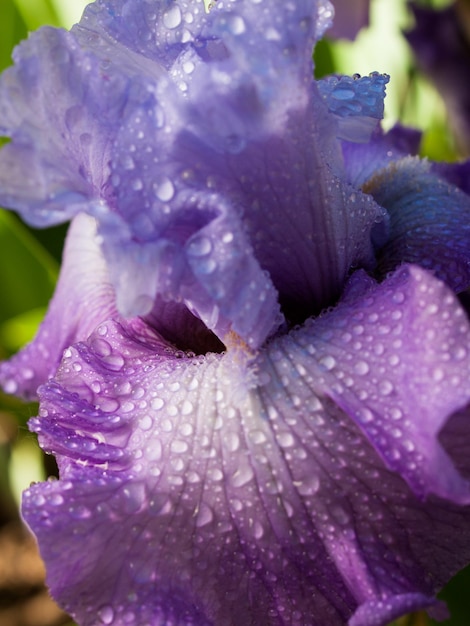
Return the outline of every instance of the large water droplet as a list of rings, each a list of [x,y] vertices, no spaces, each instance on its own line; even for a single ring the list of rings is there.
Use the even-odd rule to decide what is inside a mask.
[[[330,371],[335,367],[336,363],[336,361],[334,357],[330,355],[326,355],[319,362],[322,367],[328,371]]]
[[[196,521],[196,526],[199,528],[204,526],[210,523],[213,519],[213,513],[210,507],[204,503],[201,503],[197,514]]]
[[[158,199],[163,202],[167,202],[171,200],[175,194],[175,190],[174,186],[172,182],[169,178],[164,178],[159,184],[155,183],[154,186],[154,192]]]
[[[106,605],[101,608],[98,612],[98,616],[102,623],[108,625],[112,624],[114,620],[114,611],[112,607],[108,605]]]
[[[191,256],[200,257],[204,256],[210,253],[212,249],[212,244],[209,238],[205,236],[199,236],[194,238],[189,242],[188,247],[188,252]]]
[[[253,470],[250,466],[246,466],[238,469],[232,477],[231,481],[234,487],[240,487],[245,485],[252,480],[254,474]]]
[[[369,370],[369,365],[364,361],[358,361],[355,365],[354,367],[354,371],[359,375],[364,375],[368,374]]]
[[[181,24],[182,16],[179,6],[175,4],[168,11],[164,13],[163,18],[163,22],[166,27],[170,29],[176,28]]]
[[[305,496],[310,495],[314,495],[319,490],[320,484],[319,478],[316,476],[312,476],[308,478],[300,481],[296,481],[294,484],[297,489],[298,493]]]

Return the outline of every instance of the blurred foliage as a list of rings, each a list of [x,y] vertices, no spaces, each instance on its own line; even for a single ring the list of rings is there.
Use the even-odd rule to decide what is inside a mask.
[[[456,158],[455,146],[449,133],[442,101],[430,84],[417,71],[409,49],[401,32],[412,25],[410,14],[406,7],[406,0],[372,0],[371,27],[362,31],[355,42],[320,42],[315,52],[316,75],[321,76],[332,72],[365,74],[375,70],[391,74],[391,82],[387,90],[385,127],[389,127],[398,120],[424,131],[422,153],[436,160],[450,160]],[[21,223],[16,216],[0,211],[0,283],[3,297],[0,302],[0,357],[5,358],[32,337],[43,315],[56,281],[65,230],[64,226],[43,231],[32,231]],[[78,18],[86,3],[84,0],[0,0],[0,70],[11,64],[11,52],[14,46],[32,30],[43,24],[70,26]],[[15,441],[20,461],[12,466],[24,466],[22,443],[27,436],[26,421],[36,410],[35,405],[26,405],[15,399],[0,395],[0,513],[13,505],[6,478],[12,467],[11,458],[15,459]],[[467,598],[470,582],[470,570],[458,574],[441,595],[451,607],[452,618],[442,624],[450,626],[463,626],[470,623],[470,605]],[[397,620],[393,626],[428,626],[436,623],[421,612]],[[423,5],[437,8],[449,5],[449,0],[420,0]],[[21,478],[15,486],[15,491],[21,488]]]

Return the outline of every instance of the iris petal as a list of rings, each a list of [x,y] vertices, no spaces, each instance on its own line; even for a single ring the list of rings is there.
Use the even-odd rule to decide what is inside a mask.
[[[231,329],[256,348],[282,324],[278,301],[293,322],[331,303],[338,295],[351,266],[373,266],[372,231],[386,216],[370,197],[345,183],[334,116],[329,113],[313,81],[312,47],[332,18],[329,2],[284,3],[275,11],[260,11],[258,5],[245,1],[220,5],[206,16],[202,3],[152,7],[145,1],[101,1],[88,8],[80,25],[68,33],[46,29],[18,50],[17,64],[4,79],[2,101],[7,114],[4,128],[13,140],[2,152],[8,179],[19,181],[18,167],[26,154],[39,191],[37,196],[5,181],[4,203],[25,213],[33,224],[51,223],[84,210],[96,218],[121,314],[148,314],[157,295],[166,300],[182,301],[222,340]],[[198,258],[190,252],[202,248],[195,239],[208,241],[212,251]],[[12,91],[21,101],[21,117],[10,106]],[[53,57],[60,60],[51,76],[45,73]],[[35,72],[34,89],[29,85]]]
[[[402,269],[378,287],[360,274],[350,286],[345,301],[335,309],[254,354],[235,336],[227,353],[188,358],[175,351],[142,321],[104,323],[87,341],[68,350],[55,380],[41,388],[41,415],[30,423],[45,448],[57,454],[62,479],[33,487],[24,494],[23,514],[37,536],[48,567],[48,581],[54,597],[84,626],[96,623],[96,614],[116,623],[236,624],[240,623],[336,625],[379,626],[411,609],[431,607],[435,591],[450,574],[468,559],[468,515],[453,502],[469,502],[469,489],[435,439],[450,415],[469,401],[469,357],[460,350],[470,331],[467,320],[443,285],[419,268]],[[360,362],[367,363],[373,378],[366,378]],[[442,367],[441,380],[427,376]],[[400,364],[390,363],[400,349]],[[457,369],[463,381],[456,386]],[[409,349],[398,341],[412,341]],[[470,470],[462,454],[465,474]],[[83,541],[93,548],[83,551]]]
[[[434,173],[428,163],[409,157],[390,165],[371,178],[364,186],[390,214],[390,239],[378,254],[378,263],[379,271],[384,274],[405,262],[416,263],[432,271],[456,292],[464,291],[470,284],[470,197],[459,189],[448,184]]]

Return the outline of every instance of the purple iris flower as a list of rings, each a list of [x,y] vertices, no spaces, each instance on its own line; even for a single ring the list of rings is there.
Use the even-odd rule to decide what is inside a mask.
[[[332,3],[334,7],[335,17],[333,25],[328,31],[328,36],[336,38],[343,38],[353,40],[361,29],[369,25],[370,0],[334,0]]]
[[[267,0],[220,1],[210,13],[197,1],[97,0],[70,33],[44,27],[15,51],[15,65],[0,78],[0,130],[11,139],[0,152],[0,201],[38,227],[71,219],[59,284],[45,320],[34,342],[0,368],[4,390],[40,400],[40,414],[29,423],[45,450],[57,456],[61,479],[31,486],[25,493],[22,514],[38,539],[52,595],[81,625],[321,625],[380,626],[406,612],[424,608],[443,614],[434,593],[470,559],[470,444],[467,406],[470,400],[470,326],[454,294],[470,286],[470,197],[411,154],[417,135],[398,127],[384,136],[379,127],[387,76],[313,78],[312,47],[331,22],[332,6],[323,0],[274,3]]]
[[[406,35],[415,55],[420,68],[434,84],[444,100],[457,145],[462,154],[470,155],[470,90],[468,86],[468,76],[470,64],[470,40],[468,30],[464,27],[468,20],[468,4],[464,2],[457,2],[444,9],[438,10],[423,7],[410,2],[416,24]]]

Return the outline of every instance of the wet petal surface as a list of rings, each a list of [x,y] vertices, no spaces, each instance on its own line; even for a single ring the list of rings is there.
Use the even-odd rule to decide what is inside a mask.
[[[337,117],[329,112],[313,80],[312,47],[331,20],[331,7],[326,1],[283,3],[276,12],[246,0],[217,5],[207,16],[201,3],[177,2],[156,7],[144,1],[103,0],[88,7],[80,24],[69,33],[45,29],[18,50],[16,67],[7,73],[2,90],[6,114],[5,131],[13,140],[2,152],[10,185],[6,180],[4,203],[25,213],[34,224],[62,220],[81,209],[96,217],[120,312],[127,316],[149,313],[158,294],[162,299],[182,302],[223,341],[229,331],[237,332],[251,347],[257,347],[281,325],[280,305],[290,321],[298,321],[336,300],[351,266],[372,266],[374,261],[371,237],[386,215],[369,197],[346,183],[339,151]],[[371,89],[356,94],[355,103],[378,112],[383,101],[383,84],[371,82],[375,105],[370,107]],[[26,198],[18,186],[19,168],[26,154],[38,185],[31,187]],[[9,104],[13,91],[22,102],[19,117]],[[60,59],[55,72],[45,76],[51,57]],[[33,95],[29,77],[36,72]],[[54,108],[50,99],[60,93]]]
[[[469,501],[468,483],[454,470],[453,461],[468,476],[468,460],[455,445],[455,428],[447,435],[445,452],[436,440],[449,415],[470,401],[468,383],[456,386],[454,378],[470,368],[469,356],[457,350],[470,335],[467,320],[443,285],[418,268],[403,269],[379,287],[360,275],[350,285],[345,301],[336,308],[254,355],[235,335],[227,353],[188,358],[172,349],[142,322],[102,324],[86,343],[79,343],[66,354],[56,379],[41,389],[41,416],[31,422],[44,447],[58,455],[62,480],[32,487],[25,495],[22,512],[38,537],[48,567],[51,592],[84,626],[101,623],[210,624],[268,623],[274,625],[315,624],[380,626],[409,610],[431,606],[436,588],[468,557],[469,525],[465,511],[452,503]],[[440,380],[429,376],[431,368],[443,368]],[[409,388],[410,378],[425,387]],[[409,348],[397,342],[415,338]],[[443,340],[436,342],[432,331],[439,331]],[[84,538],[91,549],[82,551]],[[68,556],[64,572],[64,549]]]
[[[470,197],[459,189],[450,185],[435,174],[428,163],[411,157],[407,157],[390,165],[376,174],[364,185],[364,189],[370,192],[379,204],[388,210],[390,217],[390,234],[388,242],[378,253],[378,268],[382,276],[404,262],[416,263],[432,271],[456,292],[462,291],[470,286]]]

